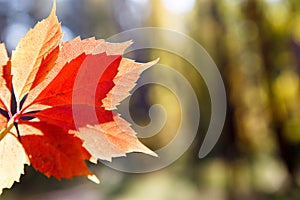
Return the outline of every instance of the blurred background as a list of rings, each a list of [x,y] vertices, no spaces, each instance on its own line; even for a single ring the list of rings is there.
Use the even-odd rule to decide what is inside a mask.
[[[149,199],[164,200],[168,199],[179,200],[183,199],[192,200],[207,199],[214,200],[237,199],[300,199],[300,89],[299,85],[300,61],[300,1],[296,0],[126,0],[57,0],[57,15],[62,24],[65,42],[79,35],[83,38],[94,36],[98,38],[106,38],[125,30],[147,26],[169,28],[189,35],[204,47],[218,66],[224,81],[228,103],[226,121],[221,137],[211,153],[203,159],[198,159],[198,152],[209,123],[211,113],[209,95],[206,86],[201,77],[186,60],[167,52],[155,50],[140,50],[126,56],[144,62],[160,57],[160,63],[172,67],[178,71],[192,84],[201,108],[201,119],[197,136],[190,148],[176,162],[165,168],[154,172],[142,174],[129,174],[114,170],[102,164],[89,166],[99,177],[101,181],[100,185],[93,184],[84,178],[58,181],[52,178],[48,179],[30,167],[26,167],[26,175],[22,176],[21,183],[16,183],[11,190],[5,190],[0,199],[10,200],[19,199],[32,200],[39,199],[52,200],[56,199],[71,200],[83,199],[88,200],[145,200]],[[149,123],[149,107],[154,103],[160,103],[166,110],[168,118],[163,129],[153,137],[141,140],[154,150],[166,145],[175,135],[180,121],[180,110],[177,100],[167,88],[149,85],[141,88],[131,96],[131,116],[141,125]],[[15,47],[19,39],[38,21],[48,16],[52,6],[52,0],[0,0],[0,40],[5,42],[10,53]]]

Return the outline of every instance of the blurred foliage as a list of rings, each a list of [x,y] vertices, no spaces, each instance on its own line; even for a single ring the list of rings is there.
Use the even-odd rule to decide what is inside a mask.
[[[16,185],[10,190],[6,190],[0,198],[9,200],[18,199],[114,199],[118,200],[151,199],[186,199],[190,200],[207,199],[283,199],[298,199],[300,195],[300,89],[299,85],[300,61],[300,0],[206,0],[192,1],[178,0],[186,10],[176,11],[176,3],[168,0],[89,0],[85,1],[75,0],[57,0],[58,16],[67,31],[66,38],[69,39],[75,36],[105,38],[127,29],[146,26],[169,28],[189,35],[201,44],[211,56],[219,68],[225,84],[228,100],[227,118],[221,138],[211,153],[205,159],[199,159],[197,155],[210,119],[210,104],[209,95],[204,82],[188,62],[175,55],[159,51],[139,51],[130,56],[140,61],[145,61],[160,57],[160,63],[173,67],[189,80],[197,95],[201,109],[201,119],[197,138],[185,154],[170,166],[158,171],[146,174],[125,174],[99,164],[93,167],[94,172],[100,177],[101,185],[95,185],[82,178],[58,182],[53,179],[49,179],[27,167],[21,183]],[[161,103],[168,113],[168,119],[164,128],[152,138],[142,140],[154,149],[164,145],[174,137],[180,118],[178,103],[172,94],[164,88],[156,87],[145,87],[132,96],[132,115],[141,125],[149,122],[148,109],[154,103]],[[45,17],[51,8],[51,0],[0,0],[0,28],[1,40],[7,43],[11,50],[23,33],[37,21]],[[189,9],[184,5],[189,3],[193,6]],[[184,48],[189,48],[181,44],[177,44]]]

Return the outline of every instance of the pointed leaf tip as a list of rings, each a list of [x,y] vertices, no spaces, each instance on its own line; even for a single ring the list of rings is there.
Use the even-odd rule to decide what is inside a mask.
[[[13,77],[12,81],[14,86],[14,90],[17,102],[20,102],[24,95],[29,92],[34,81],[36,74],[38,71],[41,63],[44,58],[53,51],[56,47],[60,45],[62,36],[61,27],[55,14],[55,2],[50,16],[36,24],[33,29],[29,30],[24,37],[25,38],[20,39],[15,51],[12,52],[11,62],[12,66],[12,73]]]
[[[91,181],[97,184],[101,183],[100,182],[100,181],[96,175],[88,175],[87,178]]]
[[[53,1],[52,9],[50,15],[56,15],[56,0]]]

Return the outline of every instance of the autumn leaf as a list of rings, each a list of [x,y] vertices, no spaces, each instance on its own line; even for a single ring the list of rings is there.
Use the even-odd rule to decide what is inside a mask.
[[[58,46],[61,40],[62,36],[61,28],[55,13],[56,8],[54,3],[53,8],[48,18],[40,22],[32,29],[28,32],[24,38],[20,40],[18,46],[17,44],[16,50],[12,52],[12,56],[11,60],[12,66],[12,72],[13,78],[12,82],[14,86],[15,95],[19,103],[23,96],[28,93],[33,83],[36,76],[35,76],[40,66],[43,59]]]
[[[106,109],[111,110],[116,109],[116,106],[124,99],[130,95],[129,91],[132,90],[135,85],[135,83],[139,77],[142,72],[146,69],[155,64],[158,60],[153,61],[145,64],[143,63],[137,63],[132,60],[124,58],[123,58],[118,69],[118,73],[114,79],[114,82],[115,86],[107,93],[105,98],[102,100],[103,104],[103,105]]]
[[[113,115],[113,120],[93,126],[89,125],[85,127],[79,128],[79,137],[83,139],[84,143],[84,147],[91,152],[94,157],[99,158],[103,160],[111,161],[113,157],[123,156],[127,153],[134,152],[139,152],[146,153],[155,156],[157,155],[139,142],[137,137],[135,136],[135,132],[130,128],[130,124],[121,118],[116,114]]]
[[[0,108],[6,111],[8,111],[10,105],[11,99],[11,86],[10,82],[11,82],[10,68],[10,64],[6,49],[5,45],[3,43],[1,44],[0,45],[0,67],[1,65],[0,72]],[[0,128],[4,128],[1,126],[0,124]]]
[[[68,131],[58,126],[49,125],[44,122],[26,122],[26,124],[19,125],[20,132],[31,133],[22,137],[22,143],[31,162],[34,168],[38,169],[48,177],[53,176],[58,179],[62,177],[66,178],[70,178],[74,176],[74,174],[79,175],[85,176],[90,173],[84,161],[90,159],[90,154],[82,147],[82,143],[80,139],[68,133]],[[73,165],[77,167],[69,167]]]
[[[140,152],[155,156],[157,155],[139,141],[129,123],[113,110],[125,98],[130,95],[129,91],[133,88],[140,75],[144,70],[157,62],[155,61],[143,64],[122,57],[126,48],[131,45],[131,41],[120,43],[110,43],[92,38],[82,40],[78,37],[63,44],[61,26],[55,14],[56,7],[55,2],[51,12],[46,19],[41,21],[20,40],[11,58],[9,58],[4,44],[0,44],[0,178],[0,194],[4,188],[10,188],[15,181],[19,181],[20,177],[24,172],[24,164],[30,165],[48,177],[52,176],[58,179],[69,178],[76,176],[84,176],[98,183],[98,180],[88,168],[86,164],[87,160],[94,162],[98,159],[111,161],[113,157],[123,156],[131,152]]]
[[[24,173],[24,164],[29,164],[29,161],[26,153],[25,152],[23,147],[18,140],[13,134],[9,134],[1,140],[0,145],[0,178],[1,176],[0,183],[0,194],[2,193],[2,189],[5,188],[10,188],[13,184],[15,181],[19,181],[20,177],[21,176],[19,175]]]

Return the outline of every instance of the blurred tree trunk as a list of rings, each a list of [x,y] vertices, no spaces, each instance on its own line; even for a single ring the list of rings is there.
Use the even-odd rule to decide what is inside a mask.
[[[248,182],[246,176],[244,186],[240,186],[240,180],[241,173],[247,173],[247,169],[243,165],[244,161],[240,162],[240,159],[244,159],[248,156],[240,143],[241,141],[247,143],[247,141],[242,137],[238,126],[241,124],[241,118],[238,108],[243,100],[241,95],[235,95],[242,93],[241,89],[235,86],[241,79],[237,78],[242,76],[239,71],[238,66],[234,58],[235,52],[231,51],[233,44],[229,42],[226,36],[232,28],[230,24],[228,24],[224,18],[224,11],[220,10],[220,1],[216,0],[211,0],[211,17],[215,24],[213,35],[214,48],[212,50],[214,55],[214,59],[222,75],[224,82],[228,99],[227,108],[226,124],[225,124],[222,143],[223,143],[222,152],[224,152],[228,163],[232,171],[232,177],[228,181],[232,186],[228,188],[228,198],[233,199],[237,199],[246,198],[255,199],[255,194],[252,192],[247,192],[250,188],[247,182]],[[240,171],[241,167],[243,171]],[[246,188],[242,187],[246,186]]]
[[[274,64],[274,56],[278,55],[277,48],[278,50],[278,45],[281,41],[280,38],[276,37],[276,33],[272,33],[272,29],[266,21],[264,16],[262,3],[259,1],[248,0],[245,4],[243,9],[246,18],[253,21],[257,24],[259,36],[259,46],[262,58],[264,68],[265,72],[265,76],[267,84],[267,92],[269,96],[270,107],[271,111],[271,125],[276,135],[277,141],[278,146],[280,154],[289,172],[293,183],[295,183],[295,169],[296,165],[293,153],[293,149],[284,136],[284,123],[287,119],[282,115],[281,115],[279,109],[278,111],[279,106],[277,103],[272,87],[275,77],[276,66]]]

